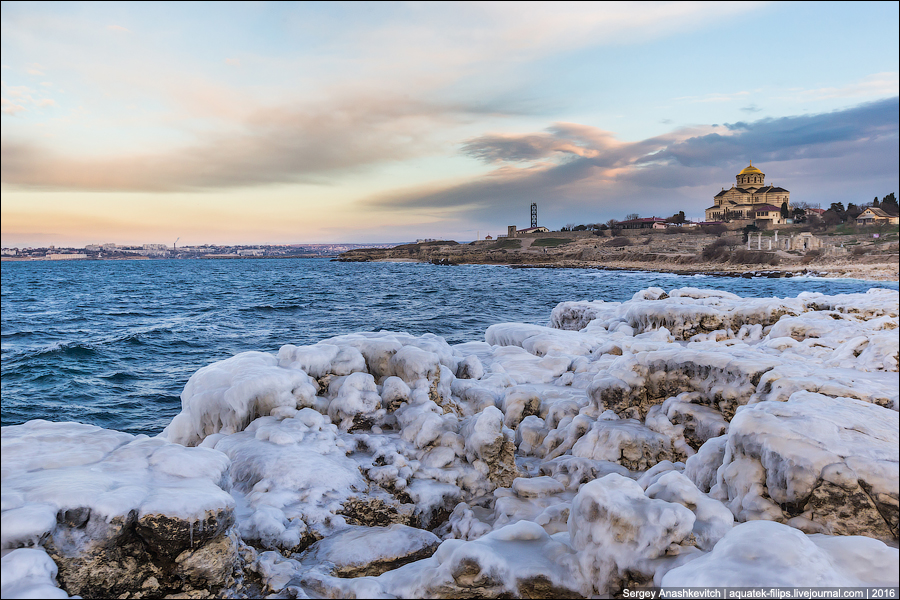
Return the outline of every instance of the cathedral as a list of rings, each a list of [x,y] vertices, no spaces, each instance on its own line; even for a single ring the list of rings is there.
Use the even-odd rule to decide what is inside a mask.
[[[790,212],[790,192],[786,189],[765,184],[765,173],[753,166],[751,160],[751,164],[736,175],[736,183],[728,190],[724,189],[714,196],[714,205],[705,211],[705,221],[719,221],[743,219],[753,219],[779,225],[785,222],[781,215],[781,205],[786,202]]]

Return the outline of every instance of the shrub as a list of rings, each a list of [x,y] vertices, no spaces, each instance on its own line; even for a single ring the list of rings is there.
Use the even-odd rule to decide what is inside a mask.
[[[810,264],[814,260],[822,255],[821,251],[817,249],[813,249],[806,253],[806,254],[801,260],[801,264],[806,265]]]
[[[714,235],[721,235],[727,231],[727,227],[723,224],[712,224],[699,227],[703,233]]]
[[[727,243],[725,239],[720,238],[716,240],[702,249],[701,254],[702,259],[706,261],[718,261],[726,259],[727,251],[725,247]]]
[[[630,246],[632,243],[630,239],[626,237],[616,237],[611,239],[603,244],[604,247],[619,247]]]
[[[532,243],[532,247],[559,247],[557,246],[568,244],[573,241],[569,239],[553,238],[541,238],[536,240]]]
[[[494,243],[489,249],[513,249],[521,247],[521,240],[508,238],[503,238]]]

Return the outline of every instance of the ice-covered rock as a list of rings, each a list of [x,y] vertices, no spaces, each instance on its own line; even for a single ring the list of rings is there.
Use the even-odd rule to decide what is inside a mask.
[[[779,523],[764,521],[751,521],[736,526],[719,541],[711,552],[667,572],[659,583],[666,587],[841,587],[898,586],[898,549],[889,547],[879,541],[859,536],[841,536],[807,535],[796,529]]]
[[[4,498],[3,515],[3,549],[42,546],[58,568],[59,584],[70,594],[92,596],[144,592],[162,595],[195,589],[220,589],[233,584],[242,564],[239,553],[240,541],[233,529],[235,503],[228,491],[228,457],[208,448],[189,448],[160,439],[129,435],[88,425],[31,421],[23,425],[3,428],[2,465]],[[45,566],[45,558],[34,558]]]
[[[430,557],[440,544],[440,539],[431,532],[399,524],[394,524],[388,527],[369,527],[355,526],[341,531],[312,545],[298,557],[301,563],[334,576],[348,578],[364,576],[376,576],[411,562]]]
[[[676,471],[668,471],[646,489],[646,495],[650,498],[654,498],[677,503],[686,507],[694,513],[696,518],[692,531],[698,547],[704,550],[711,550],[716,543],[733,528],[734,518],[730,511],[720,502],[709,497],[698,489],[685,475]]]
[[[686,460],[684,473],[701,491],[708,493],[716,483],[718,470],[724,461],[728,439],[725,434],[708,440],[701,446],[697,452]]]
[[[489,598],[516,597],[537,598],[585,597],[591,589],[578,574],[573,551],[568,544],[549,535],[538,525],[525,520],[497,530],[472,541],[448,540],[442,543],[431,558],[412,563],[376,577],[366,577],[350,580],[312,575],[306,576],[303,583],[321,596],[341,597],[459,598],[464,597]]]
[[[395,597],[541,597],[614,595],[638,585],[896,585],[897,552],[872,538],[898,540],[898,292],[888,290],[833,296],[803,293],[796,298],[744,298],[717,290],[648,288],[626,302],[563,302],[552,311],[550,326],[510,323],[494,325],[481,340],[449,346],[442,337],[380,331],[340,335],[309,346],[283,345],[277,355],[249,351],[199,369],[184,388],[181,411],[159,437],[135,436],[83,425],[40,422],[3,428],[2,495],[3,596],[162,596]]]
[[[4,554],[0,563],[2,567],[2,572],[0,594],[3,598],[44,598],[48,599],[57,598],[66,599],[70,596],[56,585],[57,566],[42,548],[20,548]]]
[[[609,474],[602,478],[583,485],[574,499],[568,522],[569,536],[584,578],[593,583],[598,594],[605,595],[620,590],[628,577],[644,584],[651,581],[655,572],[654,560],[667,555],[675,556],[694,543],[692,531],[696,519],[694,513],[683,505],[646,497],[644,491],[634,480],[615,474]]]
[[[631,470],[644,471],[662,460],[671,460],[673,456],[670,439],[648,428],[635,419],[622,419],[618,420],[597,420],[592,424],[590,429],[573,444],[571,452],[573,456],[615,462]]]
[[[877,538],[898,539],[898,489],[900,482],[898,459],[898,412],[851,398],[836,398],[808,392],[797,392],[786,402],[763,402],[742,408],[732,421],[728,432],[724,463],[718,470],[713,495],[725,501],[739,521],[762,519],[784,521],[805,531],[844,535],[865,535]]]
[[[470,418],[461,428],[461,433],[465,442],[466,459],[472,464],[494,485],[500,487],[507,487],[519,474],[515,461],[515,445],[513,432],[503,425],[503,414],[495,407],[488,407],[476,416]]]
[[[228,434],[241,431],[255,418],[268,415],[281,407],[292,411],[314,404],[317,388],[304,371],[280,367],[275,356],[260,352],[245,352],[200,369],[189,379],[181,396],[182,410],[165,429],[162,436],[173,442],[191,446],[199,445],[208,435],[219,433]]]

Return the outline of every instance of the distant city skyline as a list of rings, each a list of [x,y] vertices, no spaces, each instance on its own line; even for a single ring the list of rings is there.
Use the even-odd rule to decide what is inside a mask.
[[[469,240],[529,224],[531,202],[538,203],[540,224],[555,229],[570,223],[603,222],[629,214],[702,216],[713,195],[751,161],[766,173],[766,181],[789,189],[793,203],[863,203],[899,190],[900,6],[897,2],[813,3],[523,3],[519,4],[319,3],[2,3],[2,243],[4,247],[163,243],[222,245],[403,242],[422,238]]]

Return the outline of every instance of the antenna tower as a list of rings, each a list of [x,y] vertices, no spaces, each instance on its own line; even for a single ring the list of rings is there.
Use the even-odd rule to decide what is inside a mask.
[[[537,213],[537,204],[532,202],[531,207],[531,227],[534,228],[538,226]]]

